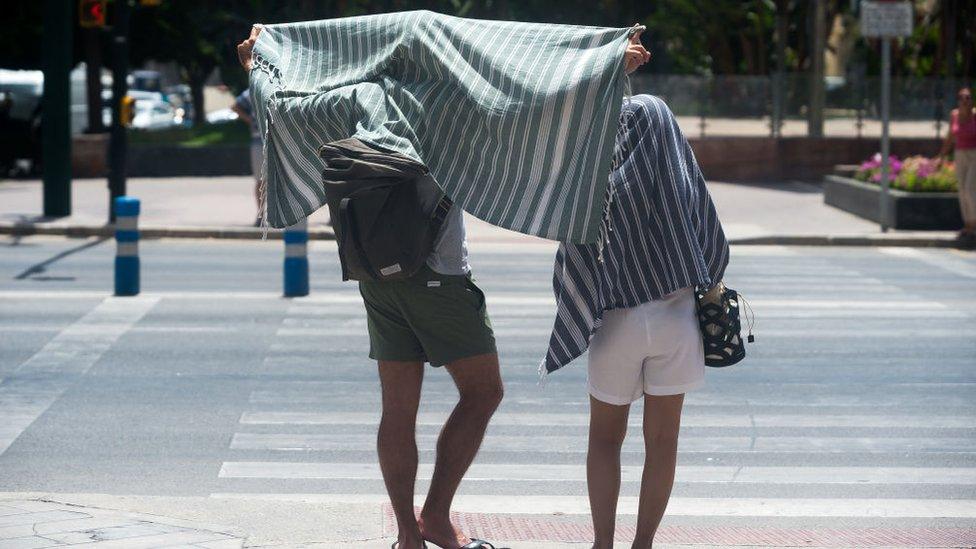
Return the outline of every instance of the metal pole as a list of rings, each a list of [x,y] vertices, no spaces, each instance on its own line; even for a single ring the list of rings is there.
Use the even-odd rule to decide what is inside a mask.
[[[102,119],[102,113],[103,103],[101,95],[102,91],[101,78],[102,59],[100,38],[101,29],[83,29],[84,37],[86,72],[86,95],[88,114],[86,134],[104,133],[104,125]]]
[[[114,210],[115,199],[126,194],[126,172],[127,140],[126,129],[121,122],[121,106],[123,97],[127,94],[128,61],[129,53],[128,37],[130,8],[130,0],[121,0],[116,3],[116,19],[112,30],[113,70],[112,97],[112,124],[110,133],[108,186],[109,190],[109,223],[114,222],[116,214]]]
[[[809,88],[808,131],[808,137],[823,138],[824,126],[825,91],[824,84],[824,72],[825,68],[824,57],[826,46],[826,13],[827,7],[826,0],[814,0],[811,4],[814,10],[813,41],[812,45]]]
[[[64,0],[46,0],[44,4],[43,55],[42,145],[43,179],[43,212],[45,216],[58,217],[71,215],[71,157],[70,74],[72,54],[72,3]]]
[[[882,124],[881,151],[882,160],[881,171],[880,218],[881,232],[887,232],[889,228],[890,217],[889,180],[890,167],[889,162],[890,151],[889,134],[890,99],[891,45],[891,38],[882,38],[881,99],[881,120]]]
[[[701,83],[701,89],[699,97],[699,119],[700,138],[704,138],[706,133],[706,117],[711,80],[711,76],[703,76]]]
[[[776,2],[776,25],[775,29],[776,51],[776,67],[773,79],[773,114],[771,122],[771,136],[775,138],[782,137],[782,131],[785,115],[785,91],[784,87],[786,70],[785,57],[788,21],[787,16],[787,2]]]

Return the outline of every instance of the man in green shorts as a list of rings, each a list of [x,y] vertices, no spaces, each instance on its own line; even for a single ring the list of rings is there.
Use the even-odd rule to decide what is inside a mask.
[[[378,433],[378,454],[383,476],[399,526],[399,549],[422,547],[424,539],[444,548],[482,547],[477,540],[473,542],[452,525],[449,516],[452,501],[462,478],[478,451],[490,418],[502,399],[503,391],[495,342],[482,291],[473,283],[468,262],[462,211],[455,204],[448,213],[425,267],[411,278],[400,281],[360,282],[360,290],[366,307],[370,342],[370,357],[378,361],[383,410]],[[413,499],[418,460],[415,432],[425,361],[436,367],[444,366],[455,382],[461,397],[439,435],[435,464],[429,490],[419,520],[414,516]],[[440,198],[436,191],[423,199],[431,211]]]
[[[427,541],[447,549],[490,549],[490,544],[464,536],[450,521],[450,507],[461,480],[478,452],[489,421],[502,399],[503,390],[493,332],[487,313],[484,295],[472,280],[468,261],[462,210],[455,204],[447,215],[425,268],[409,279],[393,282],[360,282],[360,289],[367,312],[371,359],[377,360],[382,391],[382,414],[378,434],[378,456],[383,477],[398,524],[397,549],[422,549]],[[414,514],[414,489],[419,460],[415,432],[425,361],[436,367],[444,366],[453,379],[459,392],[459,400],[438,438],[435,464],[426,500],[419,519]],[[237,47],[243,67],[250,72],[252,49],[262,27],[255,26],[249,38]],[[430,212],[441,198],[435,184],[428,196],[421,197]]]

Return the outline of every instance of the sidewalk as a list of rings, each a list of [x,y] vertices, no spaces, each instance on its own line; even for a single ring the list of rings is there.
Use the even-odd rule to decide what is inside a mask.
[[[0,547],[7,549],[33,549],[81,545],[94,547],[128,549],[167,547],[188,547],[212,549],[235,549],[244,547],[373,549],[388,547],[396,540],[393,526],[384,506],[377,502],[278,501],[255,499],[215,499],[199,497],[120,496],[100,494],[0,494]],[[525,541],[524,536],[511,540],[491,539],[499,549],[582,549],[590,545],[581,539],[573,542]],[[568,519],[573,523],[588,524],[588,515]],[[679,546],[686,549],[715,546],[683,544]],[[619,548],[629,547],[629,543],[616,543]],[[467,524],[469,533],[478,531]],[[665,548],[678,545],[659,545]]]
[[[735,244],[941,246],[951,246],[955,235],[951,232],[928,231],[924,232],[896,231],[882,234],[877,225],[824,204],[819,185],[796,182],[752,184],[711,182],[709,186],[728,237]],[[210,178],[135,178],[128,181],[128,194],[142,200],[140,224],[144,237],[239,238],[261,238],[262,230],[254,227],[255,211],[252,180],[247,177],[214,177]],[[0,234],[58,234],[72,236],[112,235],[111,228],[106,226],[108,202],[106,181],[102,179],[74,180],[72,197],[73,215],[57,219],[42,219],[42,186],[39,180],[0,180]],[[468,216],[468,240],[513,243],[540,240],[491,226]],[[310,237],[318,239],[332,239],[324,207],[309,218]],[[268,238],[280,238],[279,231],[270,231]]]
[[[32,549],[75,546],[128,549],[174,547],[210,549],[235,549],[247,547],[371,549],[388,547],[395,541],[396,529],[389,505],[369,496],[349,499],[338,496],[310,499],[171,497],[86,494],[0,493],[0,547],[7,549]],[[656,537],[660,548],[702,549],[733,546],[775,548],[800,547],[840,548],[857,547],[969,547],[975,534],[968,528],[930,528],[914,526],[859,527],[842,520],[824,518],[818,528],[786,522],[777,527],[757,526],[753,517],[743,516],[724,524],[688,524],[680,516],[667,516]],[[526,515],[467,513],[455,513],[452,519],[470,535],[488,538],[500,549],[586,549],[592,539],[589,514]],[[633,524],[625,519],[618,522],[616,549],[627,548],[633,533]]]

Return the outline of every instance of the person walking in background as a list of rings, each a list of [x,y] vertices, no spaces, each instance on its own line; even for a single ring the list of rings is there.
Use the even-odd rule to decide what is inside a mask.
[[[249,90],[244,90],[235,100],[231,108],[241,120],[248,124],[251,136],[250,145],[250,161],[253,175],[255,180],[254,193],[258,211],[254,225],[259,227],[261,223],[260,204],[260,192],[262,177],[263,155],[263,148],[262,141],[256,120],[254,118],[254,112]]]
[[[940,153],[940,159],[945,159],[954,148],[955,171],[957,176],[960,207],[964,226],[958,236],[958,241],[968,247],[976,246],[976,112],[974,108],[971,88],[966,87],[959,90],[957,97],[958,104],[951,114],[950,130],[947,135]]]

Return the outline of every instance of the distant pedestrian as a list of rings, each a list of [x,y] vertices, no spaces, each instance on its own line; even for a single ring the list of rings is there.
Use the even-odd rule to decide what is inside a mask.
[[[958,236],[959,242],[968,246],[976,246],[976,111],[974,107],[971,89],[967,87],[958,90],[958,107],[952,111],[950,130],[945,139],[940,155],[942,160],[954,149],[955,170],[957,176],[959,199],[964,226]]]
[[[263,147],[259,129],[254,116],[254,112],[249,90],[244,90],[236,99],[231,108],[241,120],[248,124],[250,131],[250,160],[253,176],[255,180],[254,193],[258,211],[254,225],[259,227],[261,223],[260,202],[260,192],[262,177],[263,155]]]

